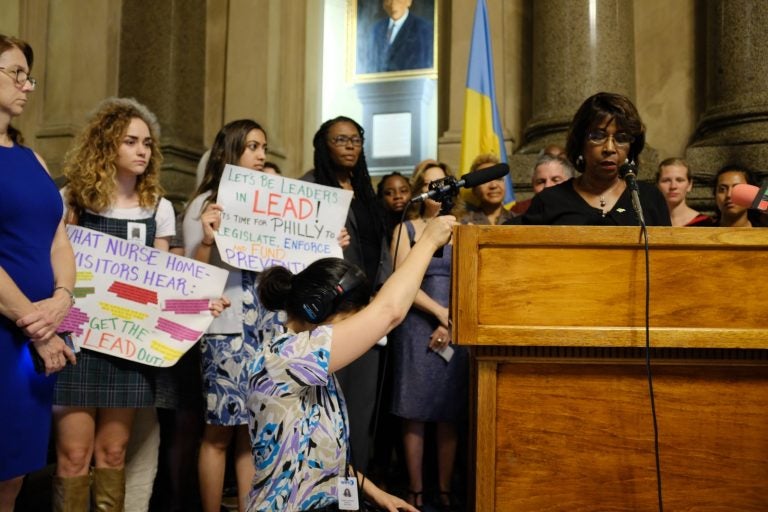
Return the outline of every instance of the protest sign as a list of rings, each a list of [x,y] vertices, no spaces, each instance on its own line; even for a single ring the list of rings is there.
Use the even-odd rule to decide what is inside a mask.
[[[338,243],[337,237],[345,222],[353,193],[347,190],[292,179],[235,166],[226,165],[218,188],[217,203],[224,207],[221,224],[216,237],[216,243],[222,260],[230,265],[245,270],[260,271],[271,266],[284,266],[296,274],[312,262],[325,257],[342,257],[342,251]]]
[[[221,297],[228,274],[226,270],[137,243],[78,226],[68,225],[67,231],[74,250],[77,273],[75,289],[76,303],[60,326],[60,331],[71,331],[79,347],[153,366],[171,366],[198,341],[213,319],[208,307],[210,299]]]

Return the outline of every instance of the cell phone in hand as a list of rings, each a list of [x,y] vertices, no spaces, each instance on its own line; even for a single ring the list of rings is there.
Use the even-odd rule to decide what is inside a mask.
[[[453,357],[454,351],[453,347],[448,343],[441,348],[437,350],[432,350],[437,354],[444,359],[446,363],[450,362],[451,358]]]
[[[37,373],[41,374],[45,374],[45,363],[44,361],[31,342],[27,344],[30,353],[34,368]],[[63,333],[56,333],[74,353],[78,352],[74,344],[71,333],[67,332]],[[69,360],[67,360],[67,364],[69,364]]]

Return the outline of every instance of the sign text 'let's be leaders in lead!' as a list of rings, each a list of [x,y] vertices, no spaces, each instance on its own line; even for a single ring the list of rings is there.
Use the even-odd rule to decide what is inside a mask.
[[[283,266],[295,273],[300,271],[312,262],[325,257],[342,257],[342,251],[338,243],[338,236],[345,221],[352,197],[351,191],[316,184],[264,173],[227,164],[222,176],[218,192],[217,202],[223,206],[222,220],[216,239],[222,261],[241,269],[257,271],[276,265]]]

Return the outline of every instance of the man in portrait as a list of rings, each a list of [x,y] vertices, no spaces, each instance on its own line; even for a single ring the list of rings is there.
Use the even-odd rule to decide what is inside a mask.
[[[401,71],[430,68],[433,66],[433,50],[434,28],[433,22],[413,14],[410,10],[413,0],[382,0],[382,6],[388,16],[373,25],[368,53],[368,60],[363,71],[368,73]]]

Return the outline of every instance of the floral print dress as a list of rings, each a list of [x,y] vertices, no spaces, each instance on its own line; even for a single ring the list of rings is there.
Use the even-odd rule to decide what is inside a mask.
[[[278,313],[270,311],[263,307],[258,300],[257,279],[258,274],[248,271],[242,271],[243,332],[239,334],[206,334],[200,341],[203,381],[203,389],[206,407],[206,423],[223,426],[233,426],[249,424],[246,403],[249,392],[248,385],[248,367],[256,358],[259,347],[281,331]]]
[[[247,508],[247,512],[315,509],[334,504],[338,501],[338,476],[342,475],[348,459],[348,426],[346,406],[341,390],[334,375],[328,373],[333,326],[324,325],[310,332],[284,334],[260,346],[257,358],[251,367],[250,394],[248,405],[251,421],[249,429],[256,473]]]

